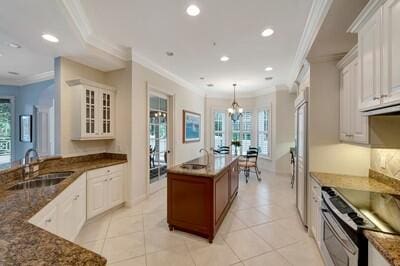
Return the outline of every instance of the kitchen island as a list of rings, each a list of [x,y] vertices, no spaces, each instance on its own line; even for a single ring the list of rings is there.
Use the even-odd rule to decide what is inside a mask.
[[[191,233],[207,238],[211,244],[221,224],[238,192],[239,178],[239,174],[238,157],[229,155],[210,155],[209,158],[205,156],[168,169],[167,176],[167,222],[171,231],[175,229]]]

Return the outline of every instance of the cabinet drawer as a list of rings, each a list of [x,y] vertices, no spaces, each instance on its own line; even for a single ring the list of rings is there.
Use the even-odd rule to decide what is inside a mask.
[[[87,174],[87,178],[90,179],[102,176],[108,175],[121,171],[123,171],[123,164],[119,164],[121,165],[118,165],[107,167],[97,169],[89,171]]]

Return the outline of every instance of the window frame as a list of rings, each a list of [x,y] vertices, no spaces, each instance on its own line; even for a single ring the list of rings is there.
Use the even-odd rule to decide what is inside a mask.
[[[269,104],[266,106],[257,108],[256,113],[256,123],[257,121],[256,127],[256,131],[257,147],[259,147],[259,134],[262,133],[267,133],[268,150],[268,154],[259,153],[259,157],[265,159],[272,160],[272,110],[272,106],[273,105]],[[259,125],[259,113],[264,111],[265,111],[267,112],[269,117],[268,122],[268,131],[260,130]]]

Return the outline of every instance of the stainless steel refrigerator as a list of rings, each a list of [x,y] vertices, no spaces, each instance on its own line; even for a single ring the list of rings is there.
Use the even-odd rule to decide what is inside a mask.
[[[307,132],[308,126],[308,87],[304,92],[300,93],[295,102],[296,112],[295,116],[296,120],[296,131],[295,135],[296,151],[296,156],[295,160],[296,166],[295,177],[296,199],[296,206],[300,217],[304,226],[307,226],[307,202],[308,204],[307,195],[307,190],[308,186],[307,182],[308,170],[308,136]]]

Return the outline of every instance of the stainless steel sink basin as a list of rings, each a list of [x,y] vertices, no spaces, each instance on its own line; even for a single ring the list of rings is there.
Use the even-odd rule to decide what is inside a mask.
[[[198,164],[183,164],[182,163],[181,168],[191,170],[197,170],[201,169],[206,168],[206,165]]]
[[[41,187],[45,187],[55,185],[61,182],[75,172],[70,171],[68,172],[60,172],[50,173],[45,175],[41,175],[33,179],[21,182],[18,183],[7,189],[10,190],[17,190],[35,188]]]

